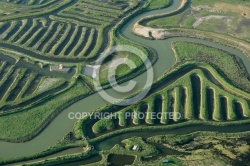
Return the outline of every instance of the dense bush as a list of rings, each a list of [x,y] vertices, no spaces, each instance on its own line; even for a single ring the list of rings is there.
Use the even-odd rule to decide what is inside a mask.
[[[100,133],[106,130],[112,130],[116,127],[115,126],[113,122],[112,118],[108,118],[106,119],[102,119],[97,122],[93,125],[92,129],[94,133]]]

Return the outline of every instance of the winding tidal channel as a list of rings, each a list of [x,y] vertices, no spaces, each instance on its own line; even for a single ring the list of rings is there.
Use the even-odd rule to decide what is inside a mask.
[[[55,144],[65,136],[68,132],[72,131],[73,126],[76,120],[70,120],[67,115],[71,112],[90,112],[109,103],[105,102],[97,92],[95,94],[83,99],[67,108],[58,115],[40,134],[33,139],[27,142],[23,143],[16,143],[0,142],[0,158],[6,159],[11,158],[31,155],[31,154],[40,152]],[[136,22],[143,17],[161,13],[173,11],[177,9],[181,5],[181,0],[174,0],[172,5],[168,8],[156,10],[144,13],[138,15],[132,19],[122,28],[121,33],[128,39],[145,46],[150,47],[157,51],[158,55],[158,61],[153,65],[154,73],[154,80],[157,80],[159,78],[175,64],[176,60],[173,52],[171,48],[171,43],[175,41],[185,41],[199,43],[224,50],[233,54],[241,58],[249,74],[250,72],[250,61],[241,51],[221,44],[199,39],[183,37],[176,37],[164,40],[151,40],[136,36],[131,33],[131,29]],[[153,132],[153,135],[161,134],[177,134],[181,133],[183,134],[192,132],[197,131],[204,131],[204,129],[207,131],[230,132],[238,132],[245,131],[249,130],[250,124],[248,125],[230,126],[225,127],[201,126],[188,126],[176,130],[166,131],[163,133],[162,131],[158,132]],[[127,133],[120,136],[116,136],[106,141],[101,142],[98,146],[100,149],[104,149],[109,148],[120,140],[130,137],[136,133]],[[133,79],[140,85],[144,85],[147,76],[146,72]],[[150,132],[143,132],[135,135],[145,137],[152,136],[152,134],[149,135],[145,134]],[[109,93],[116,93],[111,89],[106,91]],[[73,150],[72,153],[76,153]]]

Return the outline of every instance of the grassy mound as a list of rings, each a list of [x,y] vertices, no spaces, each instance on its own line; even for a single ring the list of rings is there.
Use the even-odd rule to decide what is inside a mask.
[[[229,85],[221,75],[215,70],[210,65],[200,64],[201,66],[188,71],[186,66],[187,73],[178,78],[171,84],[167,86],[161,85],[160,90],[152,94],[138,104],[126,107],[127,108],[117,108],[115,111],[119,120],[119,123],[115,123],[110,119],[101,119],[91,126],[94,133],[100,133],[108,130],[117,128],[119,130],[124,127],[128,128],[129,126],[133,130],[134,125],[142,125],[141,128],[145,128],[142,124],[147,124],[152,126],[157,125],[173,124],[177,122],[183,122],[188,120],[217,121],[221,121],[229,125],[231,121],[242,120],[250,117],[250,106],[249,104],[250,98],[249,94]],[[123,114],[131,110],[134,114],[134,117],[128,117]],[[105,112],[110,109],[104,109]],[[146,103],[147,107],[143,107]],[[101,112],[103,110],[97,110]]]

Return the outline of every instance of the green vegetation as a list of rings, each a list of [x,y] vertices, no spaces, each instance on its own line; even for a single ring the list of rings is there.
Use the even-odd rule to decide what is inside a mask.
[[[177,122],[182,120],[184,114],[183,113],[183,106],[181,102],[182,102],[182,96],[185,94],[182,94],[181,87],[175,87],[173,92],[174,94],[174,110],[173,114],[174,112],[173,119],[176,123]],[[178,116],[178,113],[180,113],[181,117]]]
[[[245,90],[249,90],[250,84],[248,77],[249,77],[244,66],[241,65],[242,63],[240,59],[233,55],[227,52],[214,48],[200,44],[193,43],[187,42],[175,42],[171,45],[176,51],[177,61],[179,62],[192,61],[199,61],[208,63],[212,65],[230,80],[228,81],[231,82],[236,86]]]
[[[119,125],[125,127],[127,124],[126,118],[125,117],[127,110],[123,111],[122,111],[118,113],[119,123]]]
[[[40,54],[47,54],[47,56],[56,56],[62,58],[66,57],[73,58],[79,57],[83,58],[86,54],[87,49],[89,48],[91,43],[96,41],[91,40],[96,38],[94,37],[95,31],[94,29],[90,29],[87,31],[86,27],[81,27],[56,21],[48,22],[41,19],[35,19],[31,21],[24,20],[24,23],[28,22],[28,24],[33,26],[29,26],[25,33],[21,30],[23,26],[18,27],[14,23],[18,24],[14,21],[9,23],[11,26],[5,32],[3,31],[1,35],[3,42],[8,42],[12,44],[18,45],[22,45],[33,51],[37,52],[37,49]],[[9,31],[11,31],[11,27],[16,27],[14,30],[17,33],[13,32],[9,35]],[[18,39],[17,37],[20,36],[20,33],[23,33],[21,38]],[[23,21],[19,21],[19,23],[21,26]],[[67,42],[74,36],[71,42]],[[67,47],[65,49],[64,47],[67,43]],[[71,34],[72,33],[75,35],[71,36]],[[87,42],[82,42],[84,40]],[[85,46],[86,43],[86,48]]]
[[[112,130],[116,127],[115,126],[112,120],[112,117],[108,118],[110,117],[106,117],[106,118],[99,121],[93,125],[92,129],[94,133],[100,133],[107,130]]]
[[[167,94],[162,94],[162,102],[163,100],[162,105],[162,114],[160,122],[162,124],[167,124],[169,123],[168,114],[167,116],[168,112],[172,111],[170,109],[170,101],[171,103],[170,98],[171,97]]]
[[[166,147],[176,150],[180,152],[189,152],[182,155],[176,155],[180,162],[186,165],[197,165],[198,163],[204,165],[215,165],[219,163],[219,165],[226,165],[235,163],[239,164],[241,159],[245,162],[245,159],[241,157],[244,156],[244,153],[249,152],[248,144],[243,140],[249,137],[249,132],[244,134],[240,133],[225,133],[203,132],[195,132],[190,134],[180,135],[170,135],[172,134],[164,135],[154,136],[147,139],[148,143],[155,143],[159,144],[164,145],[163,148]]]
[[[192,26],[195,21],[194,19],[190,18],[189,19],[182,22],[181,22],[183,17],[184,17],[189,13],[186,11],[177,15],[161,18],[155,19],[149,22],[148,21],[146,25],[152,27],[171,28],[169,27],[179,27],[183,26],[184,23],[185,27],[189,27],[188,28],[192,27]]]
[[[88,64],[93,65],[100,52],[109,46],[127,44],[141,49],[148,57],[153,64],[156,60],[156,55],[154,51],[127,39],[119,32],[120,28],[134,15],[145,11],[163,8],[171,4],[174,0],[149,0],[144,2],[135,0],[110,0],[106,1],[88,0],[68,0],[64,1],[32,0],[11,0],[7,3],[0,1],[0,46],[19,51],[9,56],[5,49],[1,49],[7,59],[0,62],[0,108],[2,112],[0,119],[1,140],[13,142],[23,142],[31,139],[38,134],[64,109],[78,100],[93,93],[92,88],[93,84],[90,78],[82,74],[82,67]],[[177,61],[174,67],[154,83],[150,93],[141,101],[133,105],[124,107],[109,105],[98,109],[97,112],[114,113],[114,116],[101,119],[91,119],[89,115],[76,122],[71,140],[65,143],[65,147],[85,146],[84,150],[104,140],[123,133],[141,131],[163,131],[193,125],[214,125],[223,126],[249,123],[250,113],[250,87],[249,76],[242,63],[236,56],[218,49],[199,44],[186,42],[174,42],[172,45]],[[247,10],[250,6],[248,1],[237,3],[238,7],[236,11],[228,4],[221,4],[222,2],[236,5],[235,1],[222,1],[218,5],[217,1],[208,1],[193,0],[192,7],[175,15],[178,11],[166,14],[160,13],[154,21],[154,16],[147,17],[146,22],[141,19],[141,23],[155,27],[169,28],[170,37],[184,35],[182,28],[189,28],[187,32],[192,32],[191,28],[215,32],[223,31],[235,35],[238,29],[237,22],[241,24],[242,28],[239,33],[239,38],[249,41]],[[142,164],[149,157],[155,157],[159,152],[152,142],[158,141],[166,143],[175,150],[185,151],[181,145],[192,143],[194,135],[186,135],[175,138],[169,137],[151,138],[147,140],[142,138],[134,137],[122,141],[123,145],[115,145],[111,150],[97,151],[89,149],[80,154],[60,157],[35,163],[35,165],[51,165],[85,158],[93,154],[98,154],[103,158],[97,164],[107,166],[111,155],[129,155],[135,158],[133,165]],[[101,82],[106,89],[109,68],[113,68],[112,63],[123,59],[135,62],[136,68],[130,70],[127,65],[120,65],[117,69],[114,77],[118,78],[119,83],[131,78],[144,71],[143,60],[128,52],[118,52],[109,56],[101,68]],[[59,65],[62,61],[72,69],[71,73],[64,73],[65,77],[57,76],[53,71],[45,73],[54,64]],[[191,154],[180,159],[169,157],[170,165],[175,164],[181,165],[182,160],[188,160],[191,165],[197,165],[190,161],[193,156],[199,158],[202,153],[196,150],[196,154]],[[213,144],[216,151],[222,151],[223,155],[233,156],[223,147]],[[39,154],[43,155],[64,149],[59,145]],[[148,164],[160,165],[165,156],[161,156],[158,160],[152,160]],[[216,163],[217,159],[209,152],[209,157],[214,159],[204,163]],[[132,147],[136,144],[142,148],[137,152],[132,151]],[[242,42],[234,47],[240,46],[247,49],[249,45]],[[208,7],[201,7],[203,2],[207,2]],[[128,112],[135,113],[130,117],[126,117]],[[167,18],[158,18],[164,15],[171,16]],[[219,7],[224,7],[233,11],[227,11]],[[212,21],[208,24],[203,23],[207,20]],[[216,42],[220,41],[216,37]],[[234,42],[238,42],[237,38]]]
[[[47,0],[7,0],[8,3],[12,3],[22,5],[34,5],[43,4],[49,1]],[[4,1],[6,0],[1,0],[0,2],[3,1]]]
[[[152,10],[164,8],[168,6],[168,4],[169,6],[172,0],[150,0],[149,5],[144,9],[147,10]]]
[[[75,3],[72,5],[65,7],[55,15],[50,15],[51,21],[44,17],[24,20],[5,21],[0,30],[0,37],[4,43],[9,43],[14,45],[21,46],[27,49],[38,53],[44,56],[60,59],[86,59],[94,57],[99,54],[103,44],[108,45],[108,35],[106,32],[112,28],[118,20],[118,18],[138,4],[133,0],[131,4],[125,1],[113,2],[112,4],[112,8],[110,8],[111,3],[87,0],[83,0]],[[21,30],[25,28],[25,31]]]
[[[192,28],[207,31],[221,33],[243,39],[250,42],[249,24],[250,6],[250,1],[246,0],[228,0],[230,1],[224,0],[219,1],[211,0],[212,1],[206,0],[192,0],[192,5],[191,3],[192,8],[188,8],[184,11],[172,16],[152,19],[145,24],[152,27],[167,28],[177,27],[186,28]],[[237,5],[237,7],[234,6]]]
[[[115,69],[116,67],[115,73],[115,77],[117,78],[121,78],[125,76],[128,76],[129,74],[139,72],[137,71],[144,67],[142,60],[137,56],[139,55],[135,55],[129,52],[117,52],[108,56],[104,61],[104,63],[102,63],[102,65],[100,69],[100,81],[104,84],[108,82],[108,75],[112,68]],[[127,61],[129,60],[135,64],[136,67],[132,69],[129,69],[131,68],[127,65],[123,63]],[[122,64],[117,66],[116,66],[117,64]]]
[[[24,105],[25,101],[31,100],[34,102],[48,96],[48,92],[52,92],[56,93],[65,89],[68,84],[65,79],[59,77],[55,78],[49,77],[41,74],[37,71],[28,70],[24,68],[19,68],[8,62],[4,61],[0,61],[0,79],[1,77],[0,86],[1,86],[0,93],[0,101],[1,109],[9,110],[13,106],[17,106],[20,104]],[[6,109],[5,106],[9,106]]]
[[[77,82],[72,88],[56,96],[51,98],[46,101],[42,102],[42,104],[25,109],[23,111],[15,113],[15,117],[11,114],[3,116],[1,116],[0,121],[0,129],[3,131],[0,137],[0,139],[4,140],[13,141],[18,141],[22,140],[24,141],[32,138],[33,136],[38,134],[46,125],[52,119],[64,108],[69,104],[91,93],[87,86],[80,82]],[[13,121],[14,122],[19,125],[13,125]]]
[[[9,131],[1,135],[0,138],[10,141],[20,141],[30,139],[49,123],[66,105],[71,104],[77,100],[93,92],[89,88],[92,83],[84,76],[80,72],[83,65],[91,63],[94,59],[90,59],[99,54],[100,49],[114,42],[121,44],[127,44],[136,46],[143,49],[144,53],[148,54],[147,50],[141,46],[128,41],[121,37],[114,36],[113,41],[109,41],[108,37],[108,33],[120,19],[116,19],[123,16],[127,12],[131,13],[139,2],[135,1],[104,2],[87,0],[79,1],[49,1],[45,0],[37,1],[22,1],[18,4],[0,2],[2,8],[7,8],[18,14],[14,16],[8,13],[1,13],[7,17],[0,19],[0,43],[9,45],[0,50],[7,56],[15,58],[10,66],[8,58],[2,65],[0,73],[1,79],[1,87],[0,91],[1,103],[1,110],[5,116],[0,118],[8,127]],[[118,53],[117,57],[130,58],[139,67],[131,71],[125,66],[120,66],[117,70],[117,76],[123,81],[136,75],[142,71],[142,61],[135,56]],[[70,78],[70,73],[56,73],[45,71],[55,63],[59,66],[61,59],[66,59],[64,64],[78,70],[75,73],[74,78],[82,77],[84,82]],[[20,130],[12,124],[10,120],[14,112],[18,112],[18,119],[23,122],[19,127],[24,129]],[[36,116],[30,124],[24,124],[24,121],[31,116]],[[83,84],[83,88],[77,93],[75,93],[75,86],[79,86],[79,84]],[[61,95],[65,93],[71,98],[64,98],[67,102],[62,101]],[[17,52],[11,45],[21,47]],[[21,61],[17,68],[14,67],[14,63],[18,62]],[[77,63],[84,60],[84,64],[78,65]],[[103,83],[107,82],[107,78],[103,77]],[[48,111],[42,112],[42,109],[48,109]],[[32,113],[28,113],[33,110],[39,110]],[[23,10],[29,14],[23,14]],[[127,76],[132,72],[132,76]],[[48,105],[52,105],[49,110]],[[85,81],[90,85],[84,84]],[[27,53],[26,50],[32,51]],[[153,59],[156,57],[152,54]],[[21,64],[25,61],[25,65]],[[35,72],[32,68],[36,68]],[[45,7],[47,9],[42,11]],[[101,76],[108,76],[104,74]]]
[[[158,150],[153,146],[152,145],[145,142],[142,138],[138,137],[131,137],[131,138],[123,140],[122,143],[126,145],[124,147],[119,145],[115,145],[113,148],[108,151],[104,152],[104,154],[111,155],[109,154],[114,154],[127,155],[134,156],[136,157],[134,163],[133,161],[133,165],[137,165],[141,163],[142,157],[145,158],[145,157],[154,156],[158,154]],[[132,150],[135,145],[139,146],[140,148],[140,150],[138,151],[134,151]]]
[[[83,123],[77,125],[83,125],[88,128],[92,128],[94,133],[101,133],[107,129],[116,131],[116,127],[120,130],[123,126],[129,127],[126,121],[124,114],[127,110],[134,110],[138,113],[144,113],[141,111],[146,111],[146,116],[140,120],[152,125],[156,125],[169,123],[169,121],[174,121],[172,123],[193,119],[211,121],[224,121],[224,125],[231,124],[230,120],[240,120],[246,117],[249,117],[249,107],[250,95],[228,84],[219,74],[219,73],[210,66],[204,63],[191,63],[182,69],[188,71],[177,79],[172,84],[167,86],[161,85],[159,90],[148,97],[136,105],[129,106],[121,109],[117,108],[115,111],[119,120],[119,126],[115,125],[113,118],[105,119],[101,119],[94,123],[93,127],[87,125],[91,123],[86,123],[88,120]],[[157,117],[160,121],[158,122],[152,115],[158,112],[157,105],[162,105],[160,112],[166,112],[166,108],[174,114],[168,116],[161,114],[163,116]],[[171,94],[172,97],[168,97],[170,101],[162,99],[164,94]],[[241,106],[241,112],[233,106],[237,102]],[[108,108],[96,110],[102,112],[107,112],[112,111]],[[208,89],[212,90],[214,94],[207,94]],[[138,129],[132,127],[127,130],[131,131]],[[147,110],[143,105],[147,102]],[[83,135],[89,135],[85,130]],[[227,99],[222,103],[222,98]],[[140,126],[141,130],[146,126]],[[187,70],[189,65],[191,69]],[[190,88],[193,90],[184,90]],[[211,102],[211,106],[207,104]],[[192,107],[192,111],[188,109]],[[133,123],[137,125],[141,123]],[[161,100],[158,99],[160,95]],[[191,102],[188,105],[187,102]],[[181,117],[178,117],[180,113]],[[163,78],[160,82],[164,80]],[[167,102],[167,104],[163,103]]]
[[[110,162],[109,157],[113,155],[127,155],[135,157],[133,165],[137,165],[142,164],[148,165],[152,164],[157,165],[161,165],[163,159],[169,159],[170,161],[169,165],[186,165],[184,164],[194,165],[198,163],[201,163],[205,165],[211,164],[215,164],[226,165],[227,161],[227,157],[233,157],[235,155],[230,155],[228,152],[238,152],[234,153],[237,157],[241,157],[241,156],[245,151],[249,150],[248,144],[244,140],[245,137],[249,136],[249,132],[243,133],[226,133],[204,132],[195,132],[191,133],[182,135],[169,134],[165,135],[159,135],[147,138],[133,137],[126,139],[122,141],[123,145],[117,144],[109,150],[99,152],[101,156],[101,161],[87,165],[104,165]],[[53,165],[65,162],[72,162],[81,160],[94,154],[99,154],[94,150],[87,150],[77,154],[57,157],[32,163],[34,165],[49,164]],[[132,148],[134,145],[138,145],[141,149],[140,151],[133,151]],[[174,150],[178,153],[184,153],[180,156],[176,154],[174,158],[170,153]],[[158,151],[159,146],[162,150],[163,149],[167,148],[167,154],[163,151]],[[224,154],[222,158],[218,158],[215,154]],[[224,144],[223,148],[218,149],[218,145],[222,145],[220,144]],[[145,163],[145,159],[151,159]],[[169,149],[173,149],[170,152]],[[226,157],[224,152],[226,152]],[[192,150],[193,152],[189,151]]]
[[[57,11],[58,8],[62,8],[72,3],[72,0],[64,0],[66,1],[58,0],[60,1],[54,0],[52,0],[42,4],[36,5],[27,5],[13,4],[4,2],[0,2],[1,6],[0,10],[0,14],[5,17],[0,17],[0,21],[6,21],[10,20],[23,18],[30,17],[38,16],[52,13],[53,12]],[[43,1],[45,0],[41,0],[41,2]],[[20,1],[22,0],[18,0]]]
[[[249,0],[220,0],[219,2],[227,3],[235,5],[242,5],[250,7]],[[213,0],[192,0],[192,5],[195,6],[203,5],[205,4],[211,6],[215,4],[215,3],[219,1]]]
[[[132,116],[133,120],[133,123],[138,125],[139,123],[140,125],[140,115],[139,117],[140,112],[140,108],[138,107],[136,107],[133,112],[134,114],[133,118]],[[119,120],[120,121],[124,121],[127,120],[123,117],[120,117]],[[120,119],[123,118],[125,119]]]

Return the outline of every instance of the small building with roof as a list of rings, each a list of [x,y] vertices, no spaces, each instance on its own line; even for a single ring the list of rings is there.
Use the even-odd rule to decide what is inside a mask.
[[[138,145],[134,145],[132,149],[134,151],[140,151],[140,146]]]
[[[72,68],[68,67],[67,67],[62,64],[57,64],[59,65],[51,65],[50,67],[50,71],[64,72],[65,73],[70,72],[68,71]]]

